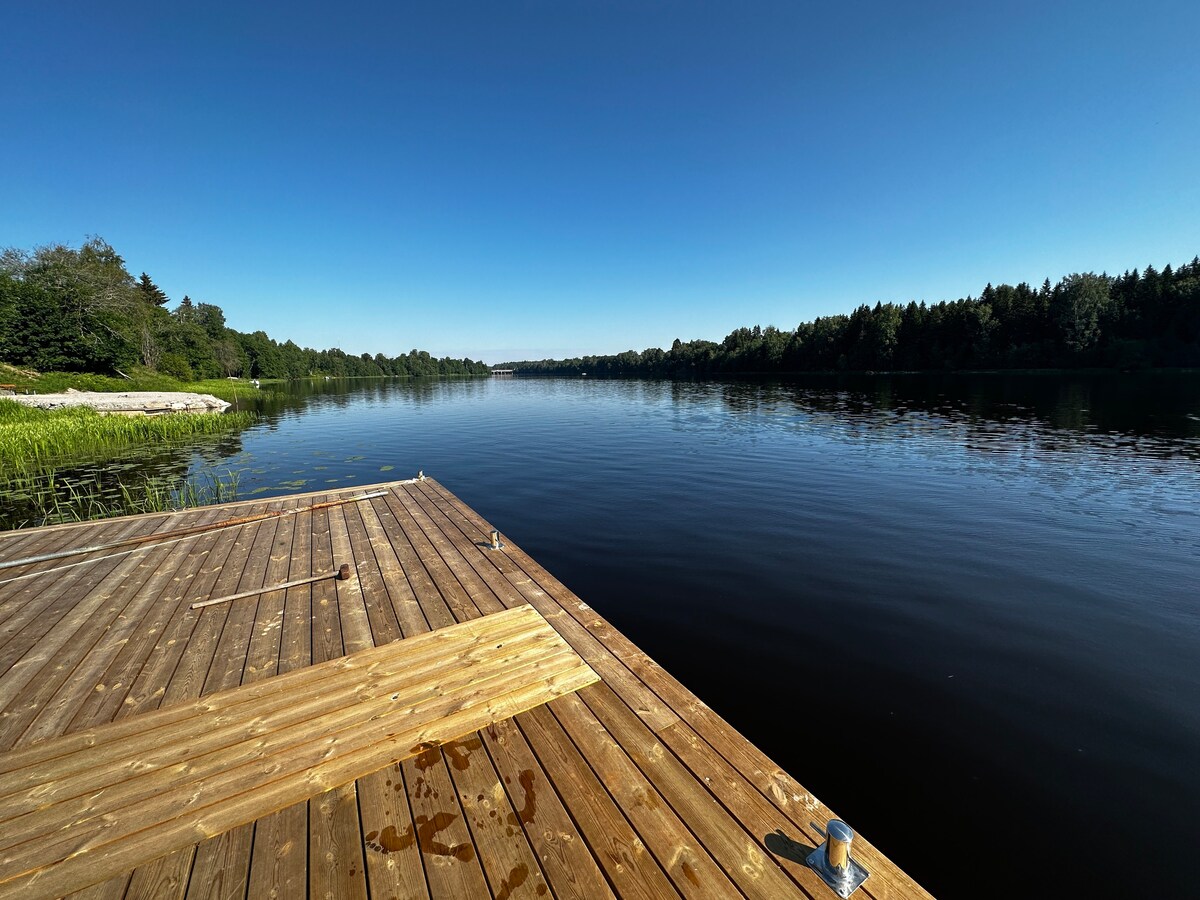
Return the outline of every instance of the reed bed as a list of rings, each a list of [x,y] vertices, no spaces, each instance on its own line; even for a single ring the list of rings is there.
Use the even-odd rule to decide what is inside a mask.
[[[35,475],[20,475],[0,483],[5,502],[0,511],[0,528],[34,527],[119,516],[171,511],[209,504],[233,502],[238,496],[238,476],[231,471],[224,476],[209,474],[196,478],[177,476],[145,476],[128,483],[116,479],[107,485],[92,477],[68,482],[52,472]]]
[[[143,474],[144,463],[127,460],[140,447],[164,448],[206,436],[236,432],[253,423],[255,416],[247,412],[190,414],[176,413],[153,416],[102,415],[85,406],[43,411],[23,406],[12,400],[0,398],[0,528],[26,527],[178,509],[232,500],[237,494],[237,475],[189,477],[184,474]]]
[[[227,433],[245,428],[254,421],[253,415],[246,412],[198,414],[169,414],[154,416],[106,416],[84,407],[44,410],[27,408],[11,400],[0,399],[0,477],[46,472],[61,463],[99,460],[110,457],[130,447],[147,444],[176,443],[199,436]]]

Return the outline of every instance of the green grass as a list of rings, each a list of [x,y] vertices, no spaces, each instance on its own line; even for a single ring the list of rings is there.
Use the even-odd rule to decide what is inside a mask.
[[[40,410],[25,407],[12,400],[0,398],[0,477],[49,471],[60,464],[99,461],[110,458],[131,447],[146,444],[177,443],[197,436],[224,433],[245,428],[255,420],[248,412],[135,416],[102,415],[89,408],[77,407],[52,410]]]

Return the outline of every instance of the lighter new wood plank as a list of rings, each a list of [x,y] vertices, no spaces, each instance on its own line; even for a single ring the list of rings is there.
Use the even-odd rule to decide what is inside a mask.
[[[29,788],[27,765],[0,778],[0,793],[21,813],[1,822],[0,897],[56,895],[83,887],[354,780],[410,756],[424,744],[445,742],[595,682],[599,679],[534,610],[526,606],[364,652],[376,659],[382,649],[399,672],[406,654],[420,654],[430,642],[442,649],[445,666],[426,670],[425,683],[382,694],[366,703],[352,690],[349,703],[283,729],[265,727],[251,716],[244,739],[144,774],[136,764],[139,752],[118,758],[135,763],[124,767],[125,778],[80,800],[80,781],[61,789],[57,779]],[[216,695],[194,706],[197,719],[206,719],[205,703],[229,701],[234,693],[256,689],[250,703],[230,702],[225,712],[254,710],[264,688],[280,682],[286,697],[294,679],[282,676]],[[148,757],[192,722],[171,719],[171,710],[161,710],[165,724],[128,735],[125,742],[139,741]],[[493,637],[515,622],[528,625],[527,651],[515,658],[506,639]],[[364,666],[341,665],[338,676],[358,685],[364,677]],[[102,753],[113,746],[100,728],[93,731],[94,745]],[[94,750],[67,736],[75,755],[86,757]],[[54,769],[64,758],[52,752],[40,763]],[[47,805],[28,811],[30,791]],[[5,781],[25,774],[15,789]],[[111,728],[128,731],[132,719]],[[232,724],[225,713],[220,724],[227,730]],[[75,767],[76,777],[89,768]]]

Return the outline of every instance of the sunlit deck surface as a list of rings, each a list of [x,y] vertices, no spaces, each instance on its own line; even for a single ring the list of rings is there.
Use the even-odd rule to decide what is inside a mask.
[[[802,860],[832,812],[511,541],[490,550],[491,526],[432,478],[335,492],[0,534],[0,562],[284,510],[301,511],[200,532],[171,543],[125,547],[0,569],[0,722],[0,896],[311,898],[835,897]],[[418,636],[469,621],[467,639],[487,644],[492,626],[515,618],[532,631],[547,624],[559,635],[529,636],[556,661],[527,663],[544,685],[518,693],[507,673],[465,677],[463,650],[433,656]],[[860,835],[854,855],[872,874],[856,897],[892,898],[929,896]],[[393,756],[380,762],[379,749],[411,719],[408,708],[365,715],[355,704],[396,702],[403,692],[385,678],[399,678],[427,700],[428,740],[395,739]],[[421,667],[371,668],[383,687],[355,683],[350,663],[403,652],[410,638]],[[16,776],[47,761],[87,770],[28,789]],[[191,604],[317,575],[328,578],[196,609]],[[235,771],[222,727],[266,760]],[[463,717],[469,702],[449,699],[452,683],[473,692],[488,725]],[[330,741],[329,753],[271,748],[288,731],[300,743]],[[92,755],[107,752],[113,768],[109,787],[88,786],[103,768]],[[198,753],[215,746],[212,775],[202,775]],[[153,768],[159,758],[184,761],[166,774]],[[270,728],[273,715],[291,716],[291,730]],[[125,790],[142,805],[105,801]],[[185,776],[199,779],[196,792],[180,788]],[[343,695],[316,680],[337,678]],[[351,578],[331,577],[346,562]],[[344,656],[349,662],[313,669]],[[368,724],[345,725],[356,714]]]

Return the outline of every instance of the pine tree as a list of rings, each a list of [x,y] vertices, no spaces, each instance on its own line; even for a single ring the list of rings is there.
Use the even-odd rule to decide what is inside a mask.
[[[142,272],[138,283],[138,287],[142,293],[143,297],[150,303],[155,306],[164,306],[169,300],[168,296],[155,284],[145,272]]]

